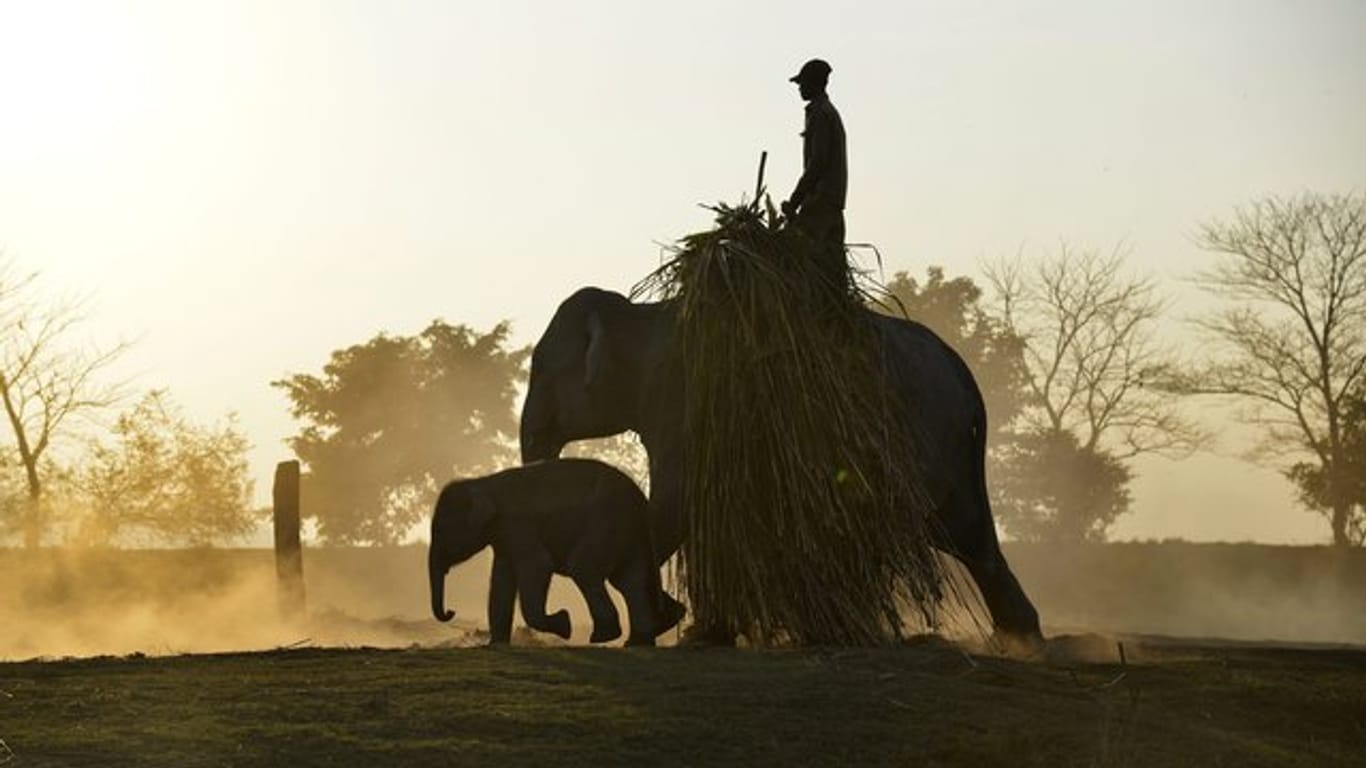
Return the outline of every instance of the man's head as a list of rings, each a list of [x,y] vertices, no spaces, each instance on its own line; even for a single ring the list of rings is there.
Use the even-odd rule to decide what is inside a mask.
[[[788,80],[798,84],[801,98],[808,101],[825,93],[829,76],[832,70],[828,63],[820,59],[813,59],[806,62],[797,74]]]

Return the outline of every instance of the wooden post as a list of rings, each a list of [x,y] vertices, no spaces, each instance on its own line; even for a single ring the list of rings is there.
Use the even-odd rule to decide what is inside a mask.
[[[273,498],[274,540],[278,590],[278,603],[282,618],[291,619],[302,616],[305,606],[300,530],[300,463],[296,460],[278,463],[274,479]]]

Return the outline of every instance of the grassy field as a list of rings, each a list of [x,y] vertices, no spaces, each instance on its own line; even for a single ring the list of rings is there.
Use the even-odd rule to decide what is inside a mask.
[[[0,663],[0,763],[14,766],[435,765],[800,765],[815,764],[1064,766],[1075,765],[1366,765],[1366,651],[1127,643],[1126,663],[1080,663],[1066,659],[1098,654],[1083,641],[1054,641],[1050,661],[1029,663],[967,654],[940,641],[926,639],[894,650],[784,651],[679,648],[644,650],[527,647],[400,650],[307,648],[258,653]],[[1117,649],[1096,638],[1101,657]]]

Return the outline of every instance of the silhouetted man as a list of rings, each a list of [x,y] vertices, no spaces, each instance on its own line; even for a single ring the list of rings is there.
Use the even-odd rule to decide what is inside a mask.
[[[847,184],[846,138],[840,115],[827,96],[826,90],[831,66],[821,59],[811,59],[789,80],[798,84],[800,97],[808,103],[805,109],[805,128],[803,132],[803,173],[789,199],[780,206],[787,218],[823,247],[833,277],[842,285],[845,274],[844,238],[845,234],[844,212]]]

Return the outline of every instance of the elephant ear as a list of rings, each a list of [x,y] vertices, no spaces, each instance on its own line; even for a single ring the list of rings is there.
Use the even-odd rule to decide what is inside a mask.
[[[485,531],[497,515],[497,507],[487,493],[476,491],[471,494],[471,504],[469,516],[469,524],[472,531]]]
[[[607,365],[608,351],[608,345],[606,329],[598,311],[594,311],[589,314],[587,322],[588,334],[588,341],[585,354],[585,374],[584,385],[586,389],[591,390],[602,380],[603,373]]]

